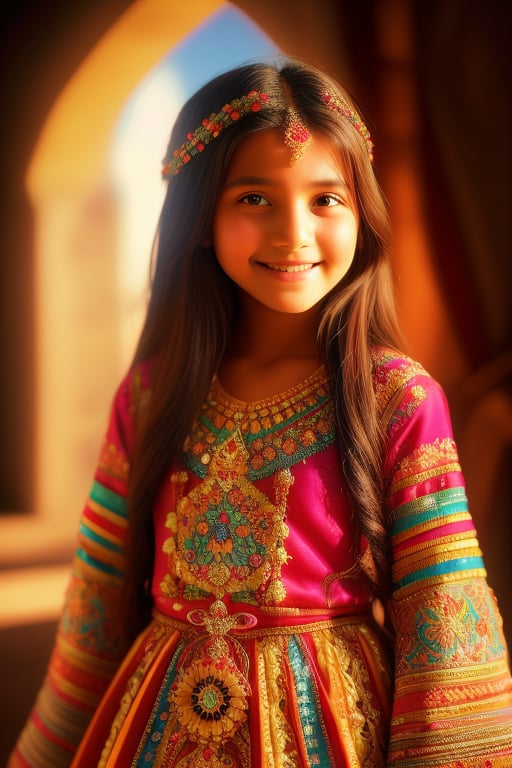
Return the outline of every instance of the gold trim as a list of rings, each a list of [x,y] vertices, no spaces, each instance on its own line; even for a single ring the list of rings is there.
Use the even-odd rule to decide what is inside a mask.
[[[397,545],[422,533],[426,533],[441,527],[445,527],[460,522],[471,520],[470,513],[466,511],[447,516],[440,510],[439,514],[434,514],[427,520],[420,522],[413,523],[405,530],[392,535],[393,540]],[[441,533],[441,536],[460,535],[475,535],[474,529],[452,534],[448,533]]]
[[[438,574],[428,577],[414,580],[413,582],[402,587],[397,587],[395,591],[395,599],[399,602],[406,599],[416,597],[417,593],[427,588],[447,584],[451,584],[456,583],[465,584],[472,579],[485,579],[487,575],[485,568],[478,568],[474,569],[466,569],[459,571]]]
[[[438,465],[428,470],[414,473],[392,483],[390,490],[390,495],[392,496],[404,489],[410,486],[415,485],[440,475],[452,473],[461,473],[460,462],[453,461]]]
[[[371,622],[371,615],[366,611],[362,613],[309,622],[304,624],[257,628],[253,629],[233,628],[230,633],[244,639],[249,639],[261,637],[289,635],[320,631],[339,627],[343,625],[351,625]],[[154,608],[153,613],[153,620],[157,623],[163,624],[174,630],[186,633],[198,634],[197,628],[192,625],[165,615]]]

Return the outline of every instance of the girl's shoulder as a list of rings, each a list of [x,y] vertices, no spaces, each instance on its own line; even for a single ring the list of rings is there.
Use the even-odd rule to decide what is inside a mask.
[[[374,347],[371,352],[373,381],[378,410],[382,414],[404,397],[408,393],[424,400],[430,392],[440,393],[441,389],[438,383],[421,364],[405,354],[393,349],[384,347]]]
[[[421,364],[404,353],[394,349],[380,346],[376,346],[371,349],[372,370],[374,378],[377,385],[384,380],[392,380],[398,384],[417,376],[424,376],[431,378],[429,374]]]

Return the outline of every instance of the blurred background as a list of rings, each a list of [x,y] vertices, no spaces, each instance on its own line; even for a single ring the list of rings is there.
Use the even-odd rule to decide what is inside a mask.
[[[21,1],[4,4],[0,18],[2,70],[0,273],[0,681],[1,765],[25,718],[45,669],[64,592],[81,505],[87,493],[114,389],[128,366],[144,311],[151,244],[163,192],[159,166],[174,117],[186,98],[205,81],[236,64],[285,53],[307,59],[338,78],[359,104],[376,142],[375,168],[391,207],[395,236],[395,267],[400,314],[409,349],[442,384],[448,396],[471,505],[491,584],[498,596],[510,645],[512,622],[512,482],[511,215],[509,26],[506,0],[279,0],[241,0],[237,2],[153,0]]]

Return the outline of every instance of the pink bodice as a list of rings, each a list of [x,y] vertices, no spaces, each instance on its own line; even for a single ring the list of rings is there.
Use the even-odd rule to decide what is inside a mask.
[[[370,602],[369,586],[355,548],[351,522],[352,508],[340,468],[333,435],[332,404],[323,367],[302,386],[256,403],[244,403],[228,396],[215,380],[209,396],[186,444],[181,467],[175,467],[164,486],[155,510],[156,560],[153,588],[155,607],[164,614],[184,621],[192,606],[207,608],[214,596],[256,615],[260,627],[294,615],[330,616],[358,612]]]

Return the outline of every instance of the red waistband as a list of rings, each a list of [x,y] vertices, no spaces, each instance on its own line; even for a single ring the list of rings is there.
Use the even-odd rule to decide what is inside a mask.
[[[218,634],[225,634],[229,633],[240,638],[251,638],[272,635],[289,635],[326,630],[344,625],[359,624],[371,621],[371,613],[368,609],[354,613],[329,617],[322,615],[314,614],[306,616],[302,614],[282,614],[259,618],[247,612],[240,612],[231,615],[226,612],[225,617],[216,618],[209,622],[210,614],[201,610],[193,610],[188,614],[191,620],[185,621],[166,615],[155,609],[153,609],[153,620],[181,632],[188,632],[214,634],[206,626],[217,621],[219,629]]]

